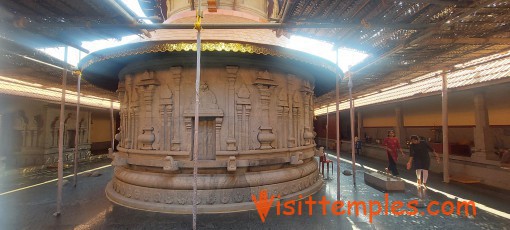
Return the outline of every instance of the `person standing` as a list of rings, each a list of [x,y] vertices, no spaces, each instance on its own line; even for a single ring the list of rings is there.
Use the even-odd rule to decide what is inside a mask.
[[[389,130],[388,133],[387,137],[384,139],[383,144],[384,145],[387,152],[388,161],[389,163],[387,168],[385,169],[387,173],[392,172],[390,173],[394,176],[400,175],[399,174],[396,163],[398,159],[398,155],[397,150],[399,150],[403,157],[404,156],[405,156],[401,148],[399,140],[395,137],[395,133],[393,130]]]
[[[429,152],[433,152],[439,165],[439,156],[434,150],[425,140],[420,140],[419,136],[414,135],[410,137],[411,141],[410,150],[410,156],[409,160],[407,164],[407,168],[409,171],[412,167],[416,170],[417,182],[417,187],[422,187],[426,188],[426,184],[428,176],[428,172],[430,164],[430,159]]]
[[[356,155],[360,155],[362,147],[362,143],[360,139],[356,136],[355,139],[355,145]]]

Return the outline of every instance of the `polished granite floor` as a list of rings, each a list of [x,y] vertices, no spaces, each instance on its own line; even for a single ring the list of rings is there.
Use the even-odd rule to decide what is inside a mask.
[[[55,178],[54,172],[49,171],[43,175],[11,179],[0,176],[0,229],[169,229],[192,229],[192,215],[181,215],[157,213],[134,210],[113,204],[105,197],[104,188],[112,175],[112,167],[97,170],[103,175],[97,177],[79,176],[78,185],[75,189],[70,182],[64,186],[63,211],[61,217],[54,217],[56,196],[56,182],[50,183],[6,194],[4,193],[13,189],[41,182],[50,178]],[[320,206],[314,206],[313,215],[308,217],[308,206],[303,205],[302,215],[285,216],[276,214],[276,208],[271,209],[265,223],[261,222],[259,215],[256,211],[222,214],[199,214],[197,223],[198,229],[510,229],[510,220],[477,208],[477,216],[439,215],[435,216],[425,215],[405,216],[385,215],[374,216],[371,224],[367,216],[343,215],[335,216],[329,210],[326,216],[321,214]],[[469,199],[510,214],[510,192],[477,185],[447,184],[441,183],[441,176],[432,174],[429,180],[430,187],[464,198]],[[363,172],[368,169],[364,167],[357,167],[356,186],[352,183],[352,176],[341,175],[341,199],[345,201],[366,201],[373,200],[384,201],[385,193],[366,185],[363,180]],[[445,195],[428,190],[418,190],[413,184],[406,184],[405,193],[389,193],[389,201],[400,200],[406,202],[420,197],[426,201],[436,200],[440,202],[450,200]],[[331,201],[336,200],[336,170],[326,182],[323,188],[311,197],[315,200],[319,200],[324,196]],[[385,163],[361,158],[357,160],[361,165],[383,170]],[[414,181],[414,173],[401,169],[402,177]],[[346,162],[341,162],[341,171],[353,168]],[[107,161],[92,165],[97,166],[106,165]],[[92,166],[82,165],[83,170]],[[421,207],[418,211],[426,211]]]

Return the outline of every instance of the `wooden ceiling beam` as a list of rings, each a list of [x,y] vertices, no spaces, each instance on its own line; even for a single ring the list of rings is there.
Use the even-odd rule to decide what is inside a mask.
[[[438,45],[449,44],[470,44],[474,45],[493,44],[510,44],[510,38],[439,38],[437,39],[430,39],[426,41],[426,44]]]
[[[371,0],[366,0],[355,10],[350,19],[352,21],[359,12],[368,5],[368,2],[369,4]]]
[[[325,10],[326,12],[328,9],[332,9],[334,6],[330,5],[332,4],[326,1],[321,1],[321,2],[318,7],[314,10],[310,16],[310,18],[324,18],[324,17],[326,14]],[[335,5],[337,4],[339,3],[335,3]],[[320,14],[322,15],[319,15]]]
[[[36,15],[39,13],[34,10],[26,6],[12,0],[7,0],[1,3],[7,7],[4,7],[8,9],[11,8],[15,10],[15,11],[19,13],[22,12],[26,12],[30,14]],[[17,16],[21,16],[22,15],[16,14]]]
[[[418,3],[429,4],[445,6],[455,5],[460,6],[465,6],[469,5],[473,3],[474,2],[470,0],[466,1],[450,0],[401,0],[402,2],[409,3]]]
[[[406,48],[419,44],[433,35],[439,30],[443,27],[449,26],[450,24],[460,20],[467,16],[468,16],[477,11],[481,8],[485,7],[485,5],[491,0],[486,0],[484,1],[480,1],[473,4],[471,9],[464,11],[458,15],[453,15],[451,20],[448,20],[448,23],[444,22],[443,24],[436,27],[431,27],[425,30],[420,32],[416,35],[412,36],[410,40],[394,47],[388,51],[376,57],[371,61],[360,68],[356,69],[353,73],[358,75],[363,70],[367,69],[376,63],[391,55],[400,51]]]
[[[287,0],[284,3],[284,9],[283,9],[281,18],[277,21],[280,23],[285,23],[285,22],[295,7],[297,1]],[[276,1],[278,0],[274,0]]]

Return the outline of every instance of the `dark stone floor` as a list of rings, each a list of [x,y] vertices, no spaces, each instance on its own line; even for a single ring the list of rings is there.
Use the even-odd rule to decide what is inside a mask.
[[[75,189],[70,182],[64,186],[63,211],[61,217],[54,217],[56,196],[56,182],[49,183],[0,196],[0,229],[169,229],[192,229],[192,216],[148,212],[130,209],[113,204],[105,197],[104,189],[112,174],[112,167],[99,170],[102,176],[94,177],[79,176],[78,185]],[[321,205],[313,206],[313,216],[308,216],[309,209],[303,204],[302,215],[285,216],[276,214],[276,207],[271,209],[265,223],[261,222],[259,215],[256,210],[236,213],[198,215],[197,225],[199,229],[510,229],[510,220],[477,208],[477,215],[468,217],[453,215],[449,216],[441,215],[434,216],[426,215],[404,216],[386,215],[374,216],[371,224],[368,216],[343,215],[335,216],[328,210],[327,215],[322,215]],[[510,192],[477,185],[445,184],[441,182],[441,176],[432,174],[429,180],[429,186],[439,190],[481,203],[488,206],[510,214]],[[357,167],[357,185],[353,187],[352,176],[341,175],[341,199],[345,201],[363,201],[376,200],[384,202],[385,193],[363,184],[363,167]],[[406,184],[406,191],[402,193],[389,193],[389,201],[401,200],[405,202],[420,197],[427,201],[435,200],[442,202],[450,199],[443,195],[429,190],[422,191],[410,184]],[[16,188],[38,183],[47,178],[55,178],[51,171],[45,175],[13,179],[0,178],[0,194]],[[320,191],[312,196],[315,201],[320,200],[324,196],[331,201],[336,200],[336,170]],[[382,170],[385,163],[361,158],[357,161],[363,165]],[[415,176],[413,172],[400,169],[403,178],[415,181]],[[341,171],[352,168],[350,164],[341,162]],[[93,164],[97,166],[108,164],[104,162]],[[81,165],[83,168],[92,166]],[[420,212],[427,209],[419,208]]]

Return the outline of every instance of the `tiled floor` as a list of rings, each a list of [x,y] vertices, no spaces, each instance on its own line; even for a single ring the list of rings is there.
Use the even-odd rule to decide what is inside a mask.
[[[113,204],[105,197],[104,188],[112,175],[112,166],[99,170],[103,174],[98,177],[80,176],[76,189],[70,182],[64,186],[63,214],[58,218],[51,215],[55,211],[56,187],[54,182],[7,194],[0,195],[0,229],[192,229],[192,216],[148,212],[130,209]],[[334,216],[330,210],[323,216],[320,205],[314,205],[312,217],[308,215],[310,209],[303,204],[302,215],[285,216],[276,214],[276,208],[272,208],[264,224],[256,211],[250,211],[235,213],[198,215],[197,225],[199,229],[510,229],[510,220],[479,209],[475,217],[437,215],[439,216],[424,215],[408,216],[381,215],[374,216],[372,224],[367,216],[344,215]],[[440,175],[431,175],[429,183],[430,187],[474,201],[510,214],[510,192],[479,186],[441,183]],[[346,202],[355,200],[362,201],[377,200],[384,203],[384,193],[366,185],[363,180],[364,167],[357,167],[357,185],[353,187],[352,176],[341,175],[341,199]],[[331,201],[336,200],[336,170],[320,191],[312,196],[313,200],[319,200],[324,196]],[[415,186],[406,183],[406,191],[402,193],[389,193],[389,201],[400,200],[404,202],[418,198],[419,194]],[[23,184],[16,184],[16,181],[3,179],[0,194],[18,186],[27,186],[30,182],[39,183],[42,178],[34,177],[22,180]],[[421,193],[422,198],[427,201],[436,200],[440,202],[450,200],[443,195],[429,190]],[[357,161],[372,168],[383,169],[385,163],[361,158]],[[401,169],[402,177],[414,181],[414,173]],[[341,162],[341,171],[352,168],[350,164]],[[419,212],[427,210],[420,208]]]

